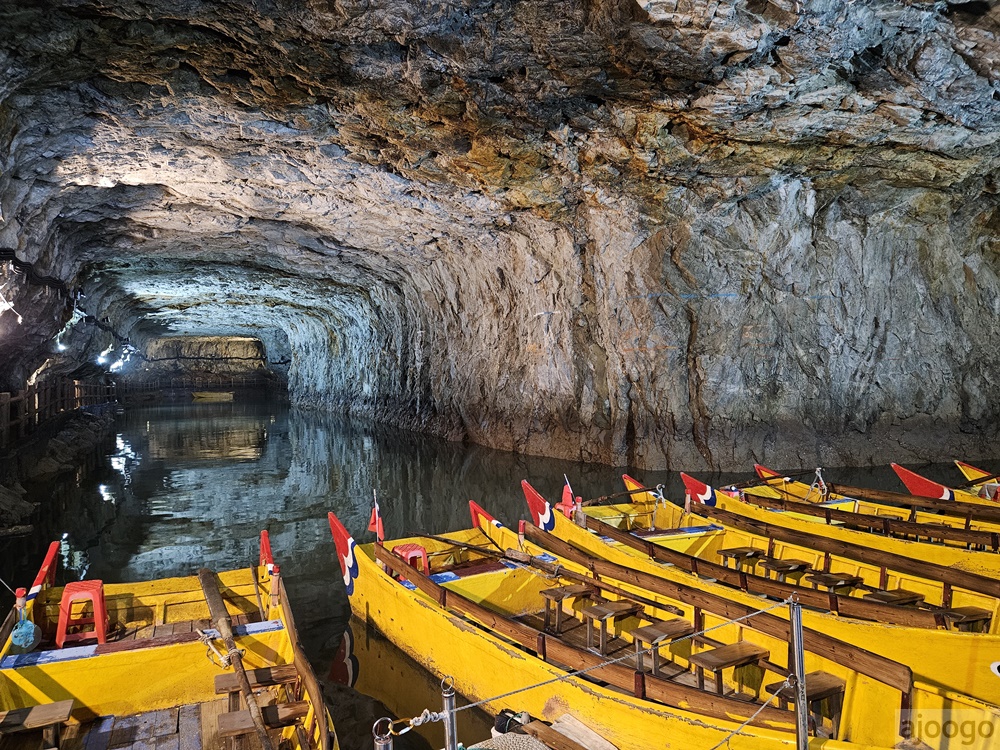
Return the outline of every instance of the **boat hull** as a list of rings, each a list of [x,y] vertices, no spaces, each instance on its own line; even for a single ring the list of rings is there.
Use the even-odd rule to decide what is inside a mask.
[[[453,676],[457,690],[472,701],[482,701],[484,709],[494,712],[512,706],[550,722],[570,713],[621,750],[649,750],[657,748],[713,747],[739,726],[739,721],[715,724],[700,716],[633,698],[575,677],[566,679],[566,673],[465,620],[447,612],[417,592],[410,590],[384,574],[361,546],[355,550],[358,571],[350,598],[353,614],[366,625],[374,627],[426,669],[435,674]],[[794,748],[794,732],[756,728],[731,737],[728,744],[732,750]],[[831,750],[874,746],[815,739],[810,744]],[[526,691],[524,687],[548,683]]]

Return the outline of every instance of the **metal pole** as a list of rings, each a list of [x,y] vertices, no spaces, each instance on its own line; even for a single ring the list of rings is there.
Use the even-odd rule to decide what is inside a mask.
[[[374,750],[393,750],[393,737],[391,732],[393,723],[391,719],[387,717],[383,717],[375,722],[373,726],[372,731],[374,742]],[[384,723],[384,731],[379,729]]]
[[[794,598],[789,600],[790,615],[792,671],[796,725],[796,744],[797,750],[807,750],[809,741],[808,730],[808,705],[805,678],[803,633],[801,604]]]
[[[442,679],[441,684],[443,703],[445,738],[445,750],[457,750],[457,726],[455,710],[456,704],[454,684],[454,680],[451,676],[447,676]]]

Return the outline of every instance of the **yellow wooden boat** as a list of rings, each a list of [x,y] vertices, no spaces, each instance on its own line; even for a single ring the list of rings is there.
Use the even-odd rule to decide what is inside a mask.
[[[454,675],[458,691],[494,711],[516,696],[520,707],[549,721],[567,712],[622,750],[727,746],[732,750],[791,747],[795,741],[793,711],[766,704],[759,693],[778,692],[788,673],[789,623],[764,610],[785,608],[765,601],[746,608],[691,587],[671,597],[648,593],[640,580],[630,583],[582,576],[559,566],[551,556],[531,556],[502,548],[517,541],[481,509],[473,509],[480,527],[440,536],[402,539],[380,544],[358,545],[333,513],[330,522],[354,615],[374,626],[433,673]],[[907,739],[945,750],[940,734],[913,732],[916,718],[959,709],[992,736],[1000,714],[987,704],[913,682],[909,668],[811,630],[806,633],[806,667],[815,689],[813,748],[892,747]],[[664,658],[653,675],[651,658],[636,662],[644,637],[656,638]],[[698,680],[698,669],[711,672],[716,679]],[[555,602],[556,612],[546,618],[546,602]],[[562,620],[565,607],[580,615]]]
[[[279,569],[273,564],[268,535],[262,532],[260,566],[218,573],[205,570],[194,576],[113,585],[95,581],[53,586],[60,543],[54,541],[30,590],[20,589],[17,603],[0,628],[0,735],[12,732],[44,732],[49,743],[61,740],[86,749],[114,747],[231,750],[240,741],[249,750],[337,750],[338,744],[315,676],[301,649]],[[247,681],[241,690],[241,670]]]
[[[234,391],[194,391],[192,394],[192,400],[198,402],[230,402],[234,401]]]
[[[821,469],[816,469],[816,479],[809,485],[755,463],[755,470],[761,482],[734,486],[741,491],[741,497],[749,502],[788,511],[877,533],[920,536],[925,539],[954,546],[976,547],[996,551],[1000,548],[1000,506],[992,508],[974,506],[940,498],[926,498],[922,501],[914,495],[908,501],[898,497],[896,506],[847,494],[823,480]],[[858,519],[856,515],[868,517]]]
[[[669,582],[698,587],[747,607],[760,602],[762,597],[781,600],[796,594],[805,606],[804,619],[809,627],[908,665],[920,680],[997,705],[1000,697],[1000,582],[944,569],[948,583],[932,579],[933,567],[904,558],[895,561],[905,570],[893,569],[889,555],[799,534],[776,527],[754,532],[755,524],[745,522],[741,517],[711,508],[709,518],[687,513],[626,475],[625,480],[635,502],[577,508],[574,521],[554,509],[527,482],[522,483],[535,525],[581,552],[647,573]],[[925,597],[924,606],[900,606],[864,596],[880,591],[907,591]],[[853,586],[836,586],[820,592],[806,578],[815,570],[831,574],[845,582],[861,579]],[[724,520],[742,524],[742,529],[725,525]],[[725,561],[740,559],[735,569]]]
[[[717,490],[682,472],[681,474],[693,502],[714,506],[753,521],[872,549],[994,578],[1000,577],[1000,552],[975,550],[925,541],[921,538],[927,532],[913,532],[917,539],[899,538],[851,528],[841,521],[835,521],[832,517],[844,511],[831,510],[830,523],[825,523],[810,510],[808,516],[803,508],[795,511],[784,511],[767,508],[742,500],[739,491]],[[984,534],[991,550],[1000,548],[1000,540],[996,539],[998,535],[985,532],[966,532],[972,534]],[[851,525],[870,523],[862,514],[852,514]],[[887,524],[893,523],[890,519],[886,519]],[[930,532],[934,536],[939,532]]]
[[[956,460],[954,462],[967,481],[967,486],[960,488],[964,492],[975,493],[977,501],[984,500],[995,503],[1000,502],[1000,475],[984,470],[962,461]]]
[[[973,485],[968,488],[948,487],[895,463],[890,465],[909,492],[917,496],[951,501],[957,504],[966,504],[979,507],[998,508],[998,490],[997,477],[963,462],[955,461],[956,465]]]

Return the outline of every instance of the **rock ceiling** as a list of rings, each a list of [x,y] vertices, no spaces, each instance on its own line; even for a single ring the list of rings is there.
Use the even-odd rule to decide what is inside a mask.
[[[146,0],[16,0],[0,6],[0,248],[61,285],[98,327],[70,314],[68,298],[5,265],[0,290],[23,319],[0,313],[0,355],[9,363],[5,387],[16,387],[40,366],[65,369],[126,338],[138,347],[164,335],[254,335],[285,369],[295,401],[349,410],[420,430],[512,449],[649,467],[734,468],[749,458],[791,464],[885,462],[888,444],[900,460],[990,454],[1000,394],[995,364],[1000,294],[996,171],[1000,112],[1000,10],[990,2],[794,0],[464,0],[414,3],[397,0]],[[60,331],[70,350],[57,357],[51,342]]]

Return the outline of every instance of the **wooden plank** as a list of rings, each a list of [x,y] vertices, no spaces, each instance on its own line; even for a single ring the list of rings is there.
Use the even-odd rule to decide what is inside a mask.
[[[292,682],[298,679],[298,672],[294,665],[284,665],[247,670],[247,676],[252,688],[275,685]],[[229,693],[240,689],[239,682],[233,672],[215,675],[215,694]]]
[[[65,725],[62,729],[59,739],[59,746],[60,750],[82,750],[87,725],[79,722],[74,722]]]
[[[179,745],[178,750],[203,750],[202,744],[201,709],[201,704],[190,704],[180,707],[178,715],[178,731]]]
[[[536,720],[523,727],[523,731],[527,734],[541,741],[553,750],[587,750],[587,748],[579,744],[548,726],[540,721]]]
[[[0,750],[45,750],[43,738],[41,733],[30,732],[32,733],[19,733],[7,735],[0,735]]]
[[[279,727],[289,725],[300,719],[305,717],[309,709],[309,704],[306,700],[297,702],[279,704],[261,707],[261,711],[265,724],[270,727]],[[218,733],[220,737],[233,737],[238,735],[257,732],[248,709],[247,711],[227,712],[218,717]]]
[[[825,519],[827,524],[836,521],[846,526],[873,533],[917,536],[944,541],[953,541],[985,547],[996,551],[1000,550],[1000,536],[997,532],[962,529],[943,525],[919,522],[902,521],[884,516],[877,516],[847,511],[827,506],[821,506],[793,500],[766,497],[750,494],[744,494],[744,501],[757,506],[809,515]]]
[[[827,482],[827,488],[833,493],[847,496],[853,499],[858,499],[908,508],[933,510],[942,514],[956,517],[990,521],[1000,521],[1000,507],[966,503],[936,498],[926,498],[895,492],[854,487],[840,484],[834,484]]]
[[[218,732],[218,718],[228,711],[228,698],[220,698],[218,700],[202,703],[200,712],[202,745],[202,750],[222,750],[222,741]]]
[[[95,651],[96,655],[164,646],[195,642],[199,640],[198,633],[188,632],[163,636],[156,638],[137,638],[133,640],[117,641],[98,645]]]
[[[0,734],[6,734],[43,728],[68,721],[73,707],[73,699],[4,711],[0,712]]]

